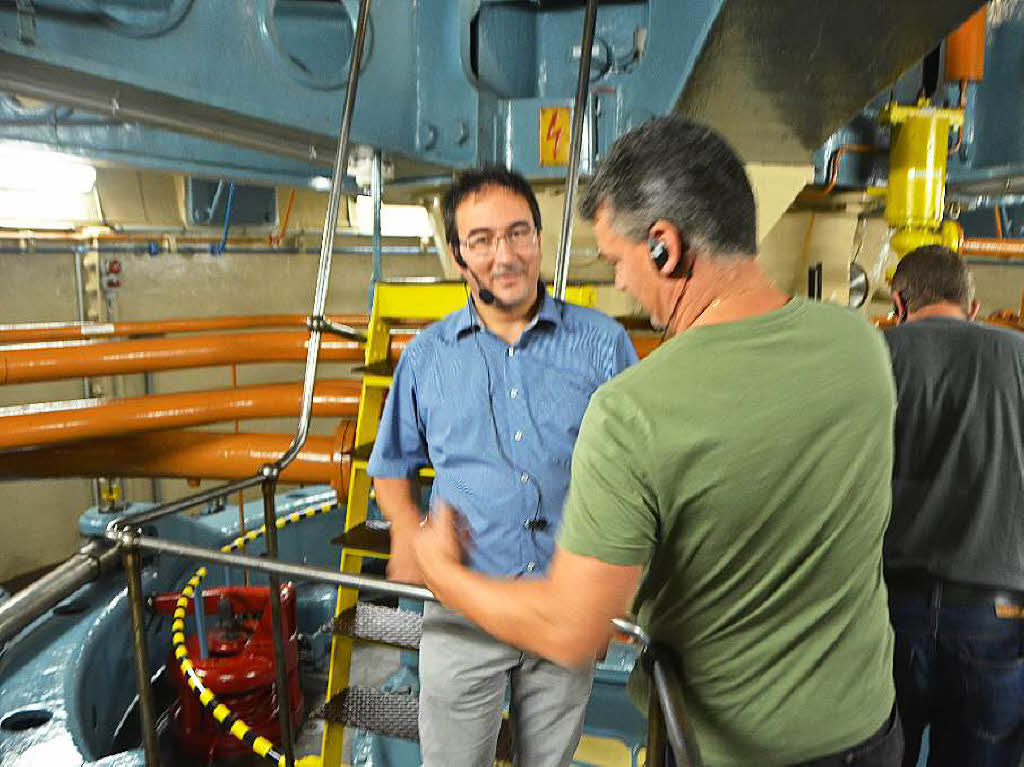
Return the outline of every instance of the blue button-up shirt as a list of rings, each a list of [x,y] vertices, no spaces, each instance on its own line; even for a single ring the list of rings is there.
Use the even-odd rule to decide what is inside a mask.
[[[570,460],[584,410],[597,387],[637,360],[630,339],[620,324],[597,311],[558,301],[545,293],[540,310],[514,346],[489,332],[479,320],[471,304],[425,329],[411,341],[397,365],[368,467],[372,477],[414,477],[423,466],[432,465],[436,473],[430,500],[443,499],[461,512],[472,536],[467,559],[471,568],[486,574],[512,576],[543,573],[552,557],[570,475]]]

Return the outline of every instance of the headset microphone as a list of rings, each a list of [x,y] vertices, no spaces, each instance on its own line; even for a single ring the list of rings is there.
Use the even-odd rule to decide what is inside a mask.
[[[469,268],[467,263],[460,254],[456,252],[454,256],[456,263],[470,274],[477,283],[479,296],[480,300],[487,305],[493,305],[495,301],[495,296],[492,291],[484,287],[476,274]]]

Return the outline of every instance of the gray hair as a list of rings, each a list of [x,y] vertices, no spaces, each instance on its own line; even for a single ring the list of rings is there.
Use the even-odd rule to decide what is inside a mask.
[[[931,245],[915,249],[901,259],[891,280],[891,291],[900,293],[908,313],[917,311],[928,305],[945,302],[958,304],[966,315],[970,314],[975,293],[974,282],[966,263],[959,255],[946,247]]]
[[[679,117],[665,117],[649,121],[620,137],[600,164],[580,203],[580,215],[591,222],[602,205],[607,205],[611,225],[620,235],[636,241],[646,240],[651,224],[660,219],[671,221],[680,231],[690,247],[710,255],[753,256],[756,252],[756,217],[753,193],[740,159],[728,144],[712,130]]]

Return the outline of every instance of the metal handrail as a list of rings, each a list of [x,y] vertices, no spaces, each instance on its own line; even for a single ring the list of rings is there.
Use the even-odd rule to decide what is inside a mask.
[[[262,572],[272,576],[323,583],[394,597],[434,602],[438,600],[430,590],[422,586],[391,581],[378,577],[342,572],[328,568],[282,562],[274,558],[236,554],[141,534],[134,529],[108,529],[104,537],[124,552],[144,550],[184,557],[193,560]],[[668,747],[678,767],[702,767],[703,763],[695,740],[689,732],[681,692],[669,649],[657,643],[638,625],[624,618],[617,618],[611,621],[617,630],[637,640],[643,648],[645,659],[651,669],[652,685],[648,740],[648,766],[668,765],[665,759]],[[133,631],[144,651],[144,633]],[[129,579],[140,577],[128,567]],[[140,684],[149,685],[148,675]]]
[[[565,188],[563,213],[554,279],[554,294],[557,299],[564,300],[569,268],[570,245],[574,220],[573,211],[576,188],[578,183],[585,103],[588,96],[593,43],[597,12],[597,0],[587,0],[584,21],[579,70],[572,117],[570,152]]]
[[[672,650],[660,643],[655,642],[640,626],[625,619],[617,618],[611,621],[616,629],[636,639],[644,648],[644,661],[649,667],[652,684],[650,706],[648,744],[648,767],[662,767],[667,764],[665,745],[670,748],[675,764],[679,767],[702,767],[703,763],[696,740],[689,731],[680,685],[675,669]]]
[[[278,472],[288,465],[298,454],[308,434],[320,341],[322,333],[315,321],[323,319],[333,252],[334,237],[343,185],[347,172],[347,161],[349,150],[349,136],[369,15],[370,0],[360,0],[358,19],[351,53],[340,135],[332,173],[330,194],[325,219],[313,306],[310,316],[314,321],[310,334],[304,380],[302,407],[293,444],[273,465]]]

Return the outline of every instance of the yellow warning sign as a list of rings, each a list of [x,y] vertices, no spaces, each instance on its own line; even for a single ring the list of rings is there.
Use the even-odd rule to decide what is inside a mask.
[[[568,165],[569,161],[570,135],[570,109],[566,107],[554,107],[540,109],[540,165]]]

